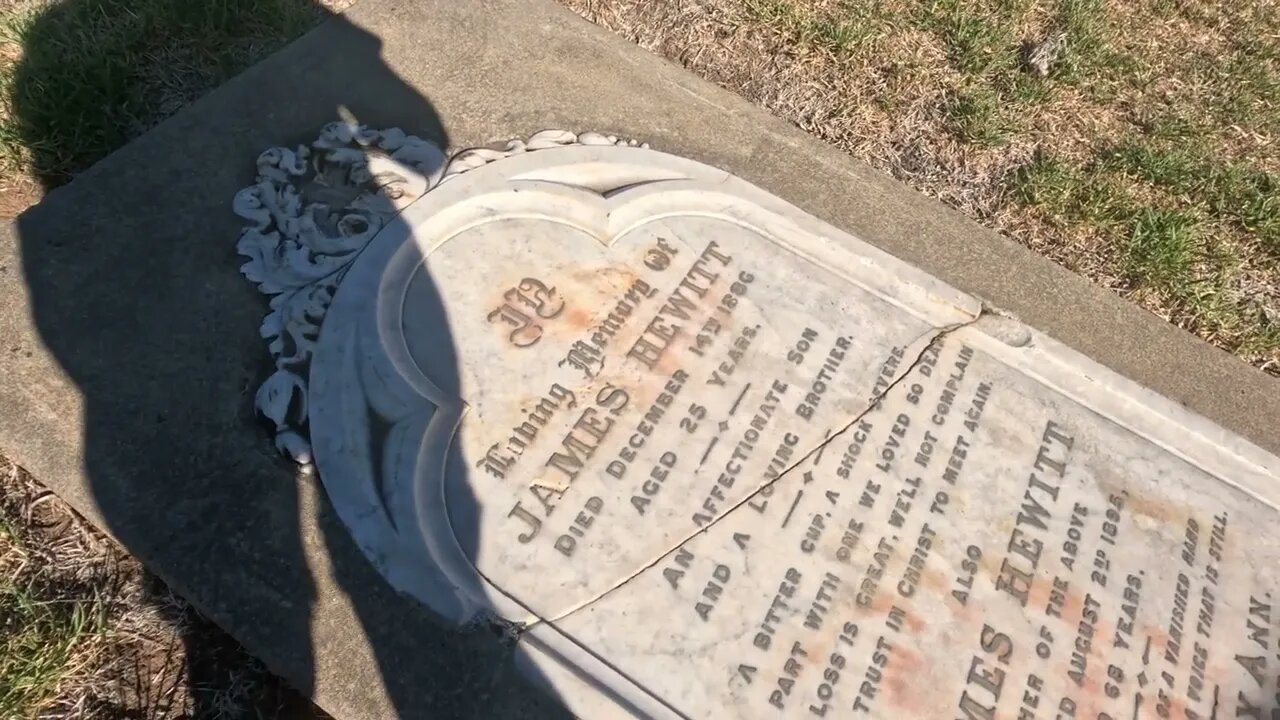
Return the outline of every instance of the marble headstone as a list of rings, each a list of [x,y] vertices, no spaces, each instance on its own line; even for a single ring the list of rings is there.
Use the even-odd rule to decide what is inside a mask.
[[[258,397],[283,449],[313,467],[356,540],[388,581],[452,622],[497,622],[514,632],[523,661],[571,709],[585,718],[1148,718],[1273,717],[1280,668],[1280,533],[1276,530],[1280,460],[971,297],[723,171],[609,137],[553,132],[448,159],[418,138],[336,124],[313,147],[264,153],[258,183],[238,196],[235,209],[253,222],[240,241],[247,273],[274,301],[263,330],[279,366]]]

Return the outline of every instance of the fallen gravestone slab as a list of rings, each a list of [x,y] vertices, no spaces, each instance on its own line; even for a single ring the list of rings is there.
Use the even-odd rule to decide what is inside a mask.
[[[444,160],[434,147],[402,134],[334,124],[313,147],[264,153],[258,183],[237,196],[237,211],[254,222],[240,240],[248,275],[276,300],[265,326],[279,368],[259,393],[259,407],[277,424],[279,447],[317,470],[330,498],[365,554],[392,584],[456,624],[486,619],[516,635],[526,668],[581,717],[642,717],[1206,718],[1275,708],[1273,614],[1280,549],[1274,534],[1280,459],[971,297],[722,170],[597,134],[548,133]],[[342,207],[309,204],[302,178],[324,164],[329,175],[375,189],[347,194]]]

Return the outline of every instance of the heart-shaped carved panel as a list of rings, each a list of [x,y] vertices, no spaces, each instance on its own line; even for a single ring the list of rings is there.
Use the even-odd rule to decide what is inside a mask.
[[[519,622],[520,656],[581,717],[926,717],[991,715],[1001,701],[997,669],[1062,706],[1118,716],[1129,695],[1079,691],[1098,678],[1138,677],[1147,661],[1139,633],[1175,629],[1199,611],[1196,633],[1218,644],[1206,660],[1197,643],[1192,683],[1170,701],[1208,712],[1215,698],[1194,685],[1196,668],[1251,706],[1263,702],[1256,682],[1233,661],[1257,638],[1244,633],[1262,589],[1273,587],[1279,545],[1246,532],[1274,520],[1279,460],[998,312],[979,315],[978,303],[742,181],[697,163],[632,147],[542,149],[471,170],[426,194],[333,273],[324,258],[300,257],[303,270],[323,276],[322,289],[281,305],[295,321],[313,306],[328,307],[311,366],[309,414],[318,469],[332,501],[370,559],[391,582],[457,622],[483,613]],[[283,370],[269,393],[286,421],[300,381]],[[257,252],[255,267],[275,261],[276,253]],[[273,247],[259,231],[250,250]]]
[[[328,490],[365,549],[396,584],[459,620],[482,607],[514,621],[557,618],[610,592],[732,509],[766,507],[772,482],[869,406],[877,391],[901,371],[893,357],[939,328],[973,318],[976,303],[866,247],[860,254],[824,236],[822,225],[767,194],[702,165],[637,148],[574,148],[496,163],[428,194],[382,232],[351,268],[327,317],[313,371],[312,426],[318,466]],[[895,266],[893,297],[879,285],[890,277],[885,266]],[[824,363],[803,363],[806,353],[824,356]]]

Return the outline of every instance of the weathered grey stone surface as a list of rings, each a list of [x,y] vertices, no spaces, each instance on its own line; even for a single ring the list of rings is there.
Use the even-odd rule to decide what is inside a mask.
[[[746,103],[578,19],[547,0],[502,0],[478,3],[366,0],[345,17],[332,21],[111,157],[19,219],[0,240],[0,363],[0,448],[105,528],[282,674],[340,717],[555,717],[554,703],[536,699],[508,665],[491,634],[447,631],[387,588],[359,554],[309,479],[295,481],[252,419],[252,392],[268,368],[257,330],[264,305],[238,275],[232,242],[239,223],[226,209],[228,200],[252,175],[252,160],[263,147],[305,141],[343,105],[371,126],[415,128],[456,146],[521,135],[542,127],[594,128],[646,140],[656,147],[726,169],[1027,322],[1112,368],[1274,452],[1280,451],[1280,383],[841,155]]]

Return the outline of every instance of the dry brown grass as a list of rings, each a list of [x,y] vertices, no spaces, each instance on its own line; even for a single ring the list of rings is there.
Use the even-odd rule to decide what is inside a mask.
[[[139,720],[270,718],[282,716],[320,718],[325,716],[289,690],[230,639],[149,574],[138,563],[13,464],[0,457],[0,716],[7,719],[133,718]]]
[[[1193,0],[1117,3],[1089,0],[561,0],[576,12],[740,94],[869,163],[1275,375],[1280,374],[1280,124],[1280,5],[1274,0],[1221,3]],[[1063,41],[1044,78],[1024,66],[1025,51],[1056,37]]]

